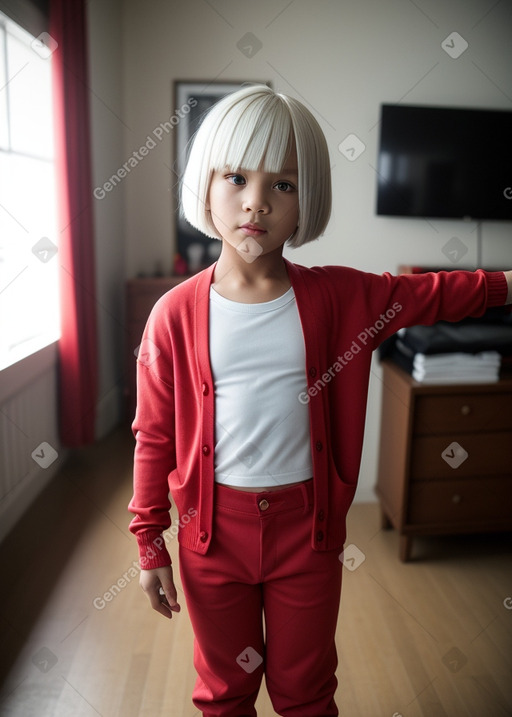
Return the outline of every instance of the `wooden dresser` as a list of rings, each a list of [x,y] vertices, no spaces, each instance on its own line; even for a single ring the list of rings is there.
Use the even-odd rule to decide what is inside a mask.
[[[400,559],[409,561],[414,536],[512,530],[512,374],[493,384],[425,385],[418,382],[391,361],[383,361],[383,387],[379,465],[376,489],[380,502],[383,527],[395,527],[400,533]]]
[[[169,277],[147,278],[136,278],[128,280],[126,284],[126,324],[127,328],[125,350],[125,395],[126,421],[131,422],[135,416],[136,398],[136,350],[140,344],[144,328],[152,308],[158,299],[165,293],[185,280],[188,276],[171,276]]]

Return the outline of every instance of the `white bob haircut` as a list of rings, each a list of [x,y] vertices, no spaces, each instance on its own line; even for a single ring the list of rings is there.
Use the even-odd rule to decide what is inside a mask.
[[[298,189],[299,211],[298,227],[287,243],[295,248],[317,238],[325,231],[331,212],[331,171],[326,139],[316,119],[304,105],[295,99],[276,92],[265,85],[251,85],[229,94],[214,105],[206,114],[192,141],[189,156],[181,182],[181,211],[186,220],[198,230],[212,238],[221,238],[212,221],[210,213],[206,208],[213,171],[261,170],[272,173],[280,173],[295,142],[298,162]]]

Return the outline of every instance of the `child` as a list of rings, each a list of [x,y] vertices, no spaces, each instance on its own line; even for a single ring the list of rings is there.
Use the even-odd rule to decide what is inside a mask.
[[[337,266],[306,268],[283,259],[283,245],[299,246],[320,236],[328,223],[331,203],[330,166],[326,141],[316,120],[302,104],[265,86],[251,86],[229,95],[212,108],[196,134],[182,183],[182,207],[188,222],[209,236],[223,240],[218,262],[170,291],[157,302],[148,321],[138,364],[138,407],[133,427],[136,440],[132,530],[140,548],[141,584],[155,610],[167,617],[180,610],[171,565],[162,532],[170,526],[169,490],[179,512],[180,573],[195,636],[194,664],[198,673],[193,702],[207,717],[252,715],[263,673],[276,714],[301,717],[339,714],[333,698],[337,687],[335,633],[340,597],[345,518],[355,492],[361,454],[371,355],[380,342],[402,327],[481,314],[489,306],[504,304],[512,272],[456,272],[403,276],[375,275]]]

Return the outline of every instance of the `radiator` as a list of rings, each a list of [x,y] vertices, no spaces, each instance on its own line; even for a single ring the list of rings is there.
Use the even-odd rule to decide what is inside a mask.
[[[51,367],[25,386],[2,402],[0,406],[0,540],[2,540],[31,504],[63,463],[58,439],[57,420],[57,398],[56,371],[55,367]]]

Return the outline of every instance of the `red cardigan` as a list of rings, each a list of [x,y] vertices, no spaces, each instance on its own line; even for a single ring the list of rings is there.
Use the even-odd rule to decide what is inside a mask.
[[[306,268],[284,260],[295,295],[305,342],[308,391],[297,398],[309,404],[314,478],[314,513],[311,536],[313,550],[340,550],[346,538],[345,518],[356,489],[362,449],[372,350],[399,328],[420,324],[432,324],[440,320],[457,321],[468,315],[480,316],[487,307],[501,305],[506,302],[507,284],[503,272],[460,271],[394,276],[387,273],[381,276],[338,266]],[[215,264],[167,292],[156,304],[146,326],[138,362],[138,399],[133,429],[136,440],[134,464],[134,494],[128,508],[135,516],[129,526],[138,539],[141,568],[148,569],[171,564],[161,533],[171,525],[169,491],[176,504],[180,518],[178,538],[182,545],[204,555],[211,541],[214,488],[214,391],[208,347],[209,291]]]

